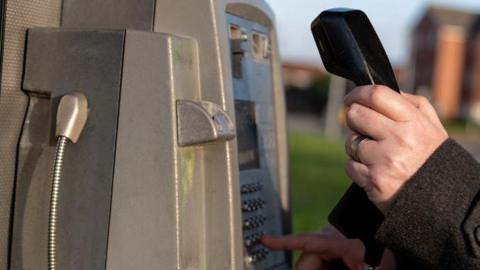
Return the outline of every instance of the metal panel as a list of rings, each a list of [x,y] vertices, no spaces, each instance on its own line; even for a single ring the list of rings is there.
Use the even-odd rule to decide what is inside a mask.
[[[110,233],[107,268],[112,270],[133,269],[199,269],[204,257],[204,185],[202,153],[202,147],[179,148],[177,138],[176,99],[191,99],[198,100],[200,96],[198,81],[198,64],[195,44],[192,40],[154,33],[128,31],[126,41],[124,71],[119,123]]]
[[[276,39],[272,13],[264,1],[248,0],[191,0],[187,1],[167,0],[157,1],[154,28],[155,32],[168,32],[193,37],[198,41],[200,58],[202,95],[202,99],[220,104],[229,114],[230,118],[235,119],[233,85],[231,67],[231,59],[228,32],[227,13],[240,16],[245,19],[264,24],[272,34],[274,56],[272,58],[272,86],[274,105],[274,128],[277,144],[276,155],[278,159],[278,190],[281,195],[282,212],[284,213],[284,225],[289,219],[289,201],[287,157],[285,134],[283,92],[280,74],[278,54],[276,47]],[[205,177],[210,180],[205,183],[205,190],[210,196],[206,197],[205,208],[206,227],[205,240],[209,248],[206,251],[206,262],[201,269],[244,269],[243,252],[243,244],[241,223],[239,175],[237,157],[237,145],[235,141],[224,144],[218,144],[205,150],[205,160],[209,161],[205,166]],[[288,225],[283,228],[284,234],[290,230]],[[289,268],[285,263],[283,268]]]
[[[58,26],[60,19],[61,0],[10,0],[6,4],[3,57],[2,64],[2,76],[0,94],[0,270],[7,270],[10,221],[12,205],[11,204],[14,184],[15,170],[15,164],[17,157],[17,146],[27,104],[27,97],[21,90],[21,84],[23,69],[23,58],[24,54],[25,34],[27,28],[37,26]]]
[[[243,218],[266,217],[263,225],[253,229],[244,230],[244,240],[263,232],[270,235],[283,234],[280,188],[278,160],[277,150],[278,144],[276,136],[272,69],[270,53],[257,58],[253,48],[258,45],[267,44],[259,39],[254,40],[253,36],[268,38],[270,44],[270,36],[269,29],[265,26],[255,22],[243,19],[237,16],[227,15],[227,22],[233,26],[240,27],[248,39],[244,41],[246,50],[239,64],[242,70],[242,77],[233,79],[233,89],[236,102],[236,113],[237,120],[244,113],[237,105],[245,101],[250,102],[254,105],[254,119],[257,130],[257,134],[254,139],[258,142],[258,150],[260,163],[258,167],[245,170],[240,167],[240,182],[243,187],[259,183],[264,187],[257,191],[243,194],[242,199],[243,203],[257,199],[262,199],[266,203],[263,209],[250,212],[244,211]],[[285,254],[281,252],[271,252],[264,258],[255,258],[255,253],[262,249],[260,245],[254,245],[245,252],[245,257],[258,260],[252,264],[246,263],[245,269],[271,269],[285,263]],[[268,46],[264,46],[265,51],[268,52]],[[239,136],[238,141],[242,141]]]
[[[131,29],[152,31],[155,5],[155,0],[68,0],[64,0],[63,4],[62,23],[62,27],[100,28],[111,29]]]
[[[78,143],[67,146],[60,196],[58,243],[58,269],[89,269],[96,270],[105,269],[114,161],[119,100],[120,94],[124,39],[124,31],[89,31],[49,29],[35,29],[30,31],[27,51],[24,88],[29,91],[31,103],[21,139],[15,205],[12,250],[12,269],[46,269],[47,265],[46,260],[47,226],[51,170],[54,156],[55,139],[52,131],[57,99],[64,94],[73,91],[81,91],[88,97],[90,110],[88,122]]]
[[[157,1],[154,32],[168,32],[195,38],[199,43],[200,73],[200,80],[202,91],[202,99],[221,105],[227,112],[232,120],[234,119],[233,94],[231,86],[231,81],[227,31],[225,20],[225,7],[216,1],[204,0],[190,0],[186,1],[170,0]],[[205,263],[200,269],[223,269],[236,270],[243,269],[243,244],[241,230],[241,218],[238,173],[236,155],[236,142],[230,142],[212,145],[204,153],[204,158],[209,161],[205,165],[205,176],[208,180],[205,184],[205,191],[208,195],[205,199],[205,216],[206,228],[204,236],[207,247],[205,251]],[[182,21],[177,18],[184,18]]]
[[[194,41],[164,35],[133,32],[127,32],[124,73],[121,98],[114,188],[107,262],[108,269],[153,269],[160,266],[167,269],[244,269],[241,223],[241,205],[236,142],[214,143],[199,147],[178,148],[175,120],[175,99],[204,100],[220,104],[234,120],[234,93],[231,72],[227,17],[228,13],[265,25],[275,38],[271,12],[263,1],[249,0],[228,1],[220,0],[158,0],[154,17],[151,11],[155,1],[65,0],[63,22],[64,26],[101,28],[129,28],[150,30],[155,16],[155,30],[193,37],[198,40],[199,56]],[[50,121],[55,102],[43,96],[32,95],[28,117],[39,119],[42,124],[27,122],[22,140],[18,202],[20,209],[16,217],[14,249],[17,269],[38,269],[46,264],[46,225],[49,181],[43,173],[50,170],[53,145],[50,130]],[[66,91],[83,89],[67,89],[71,84],[89,79],[101,97],[94,97],[98,102],[108,104],[104,110],[110,110],[120,94],[101,92],[120,87],[109,72],[117,72],[117,68],[103,69],[110,64],[97,54],[94,46],[103,46],[105,41],[100,39],[87,45],[93,39],[83,38],[69,44],[70,51],[55,50],[51,40],[44,40],[47,47],[41,57],[53,57],[64,64],[53,69],[41,58],[35,59],[40,63],[29,71],[36,71],[35,78],[26,78],[25,86],[37,93],[54,90],[54,97]],[[106,234],[99,234],[100,245],[96,250],[81,250],[82,245],[88,245],[91,239],[88,233],[104,227],[107,216],[105,205],[109,197],[107,193],[111,178],[103,177],[95,184],[90,176],[85,186],[74,180],[64,186],[70,198],[62,197],[62,201],[81,198],[78,191],[83,190],[90,203],[82,198],[76,208],[67,203],[60,215],[70,218],[62,228],[68,231],[68,238],[60,241],[72,241],[73,245],[66,247],[67,256],[61,256],[60,267],[67,269],[103,269],[100,263]],[[274,109],[268,115],[269,126],[274,134],[269,140],[277,146],[270,154],[275,156],[274,186],[279,192],[283,211],[287,221],[289,209],[283,98],[278,57],[275,41],[272,68],[261,71],[273,79],[264,82]],[[86,141],[82,148],[80,144],[72,147],[73,158],[83,158],[77,168],[65,173],[96,173],[106,167],[113,170],[111,156],[90,159],[92,153],[111,154],[111,149],[90,148],[89,156],[81,151],[97,145],[98,141]],[[109,113],[93,127],[104,128],[103,123],[108,123],[109,133],[117,121]],[[61,56],[80,52],[85,53],[86,61],[73,62]],[[73,258],[71,247],[81,251]],[[96,134],[85,132],[82,137],[90,137]],[[37,260],[27,260],[27,256],[36,256]],[[77,238],[79,231],[85,239]],[[200,58],[200,72],[196,59]],[[30,222],[43,222],[34,226]],[[113,100],[105,97],[114,95]],[[283,232],[289,231],[286,225]]]

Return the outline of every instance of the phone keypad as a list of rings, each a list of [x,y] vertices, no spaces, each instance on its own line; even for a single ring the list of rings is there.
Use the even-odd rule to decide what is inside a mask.
[[[267,202],[262,195],[264,187],[262,183],[259,180],[246,183],[240,186],[240,190],[242,199],[242,204],[241,206],[244,218],[243,220],[244,240],[244,245],[247,252],[246,260],[248,264],[256,264],[266,260],[270,251],[259,242],[265,233],[263,229],[268,218],[264,215],[263,210]]]

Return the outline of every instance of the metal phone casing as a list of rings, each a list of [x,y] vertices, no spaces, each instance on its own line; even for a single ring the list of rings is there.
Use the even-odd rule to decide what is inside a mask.
[[[246,178],[239,169],[237,140],[228,134],[220,140],[204,141],[185,145],[179,144],[178,103],[185,101],[216,104],[235,123],[235,85],[232,73],[232,55],[228,30],[232,19],[247,26],[253,25],[270,39],[272,54],[267,62],[248,64],[247,72],[257,68],[264,70],[266,77],[263,88],[257,93],[264,94],[262,106],[270,106],[269,118],[262,125],[269,130],[268,140],[260,142],[269,188],[260,196],[267,201],[269,219],[265,232],[278,234],[290,232],[289,188],[283,92],[273,15],[264,1],[95,1],[65,0],[61,13],[63,26],[58,29],[31,29],[27,43],[27,54],[23,87],[29,97],[29,104],[19,148],[13,219],[12,249],[10,259],[12,269],[43,269],[46,256],[40,251],[46,244],[46,228],[42,228],[48,202],[48,179],[53,151],[52,120],[58,98],[66,92],[80,90],[87,96],[91,110],[86,128],[78,143],[67,150],[65,180],[62,186],[60,222],[61,228],[59,266],[71,269],[156,269],[160,265],[164,269],[290,269],[288,254],[277,253],[261,264],[246,263],[245,238],[251,235],[243,230],[242,206],[246,198],[240,194]],[[246,90],[254,92],[255,79],[245,78]],[[138,13],[121,12],[136,4]]]

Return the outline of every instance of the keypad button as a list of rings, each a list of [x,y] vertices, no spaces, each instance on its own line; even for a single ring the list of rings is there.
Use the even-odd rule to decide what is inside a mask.
[[[248,218],[244,220],[243,227],[243,228],[247,230],[252,229],[259,228],[257,227],[263,226],[263,225],[266,220],[266,218],[262,215],[258,216],[253,216]]]
[[[243,202],[242,207],[243,212],[252,212],[263,208],[263,206],[267,203],[262,199],[251,199]]]
[[[252,234],[246,237],[245,238],[244,242],[246,247],[249,248],[253,247],[254,246],[260,242],[260,240],[264,234],[264,232],[258,232],[253,234]]]
[[[259,182],[255,182],[257,183],[246,184],[241,186],[241,193],[244,194],[248,194],[261,191],[263,189],[263,185]]]
[[[249,254],[250,255],[246,257],[247,263],[251,264],[260,262],[264,260],[268,257],[269,251],[268,249],[264,247],[261,247]]]

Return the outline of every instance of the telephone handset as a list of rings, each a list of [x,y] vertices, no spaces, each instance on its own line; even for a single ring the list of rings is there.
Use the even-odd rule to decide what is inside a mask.
[[[396,79],[387,55],[373,27],[365,13],[361,11],[343,8],[337,8],[324,11],[312,22],[312,32],[325,67],[329,72],[353,81],[357,86],[364,85],[378,84],[385,85],[400,93]],[[383,252],[383,248],[375,243],[373,236],[383,219],[383,215],[368,198],[365,192],[357,184],[352,184],[328,217],[330,222],[348,238],[358,238],[362,240],[366,247],[365,262],[373,267],[379,265]]]

